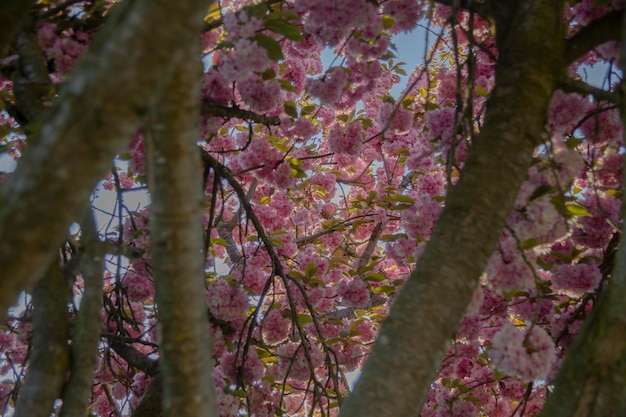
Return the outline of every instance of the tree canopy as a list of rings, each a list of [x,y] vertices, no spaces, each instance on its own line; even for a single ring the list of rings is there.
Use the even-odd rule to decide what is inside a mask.
[[[369,416],[529,416],[588,417],[626,414],[626,247],[622,242],[624,81],[626,31],[622,0],[270,0],[174,1],[154,0],[9,0],[0,4],[0,160],[15,159],[16,168],[0,177],[0,411],[13,416]],[[427,49],[419,66],[407,67],[396,47],[397,36],[407,31]]]

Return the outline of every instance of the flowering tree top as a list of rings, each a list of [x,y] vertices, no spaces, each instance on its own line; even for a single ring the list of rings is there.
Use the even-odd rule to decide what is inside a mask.
[[[505,416],[574,415],[577,407],[590,407],[598,415],[619,414],[623,387],[596,382],[619,369],[624,343],[619,322],[625,267],[615,261],[621,226],[623,132],[620,57],[623,1],[557,1],[285,0],[201,2],[203,1],[10,1],[0,7],[0,15],[12,16],[0,41],[0,151],[18,161],[15,172],[0,175],[0,302],[8,318],[0,328],[0,409],[13,415],[108,416],[180,415],[233,416]],[[395,36],[418,28],[427,51],[420,65],[409,69],[396,54]],[[593,66],[607,69],[596,81],[586,75]]]

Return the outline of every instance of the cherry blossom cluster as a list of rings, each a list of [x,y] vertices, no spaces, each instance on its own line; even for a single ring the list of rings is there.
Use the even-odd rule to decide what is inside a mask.
[[[202,84],[203,116],[197,143],[204,159],[205,201],[207,332],[211,334],[220,416],[334,415],[349,389],[348,376],[361,368],[389,307],[422,254],[443,207],[448,189],[456,184],[474,137],[482,125],[487,99],[495,84],[494,66],[497,54],[489,23],[461,11],[453,20],[449,7],[416,0],[275,2],[281,7],[230,0],[207,16],[208,31],[202,34],[206,66]],[[465,315],[455,335],[423,409],[422,416],[501,416],[532,415],[540,409],[567,348],[594,304],[612,265],[605,264],[619,221],[623,130],[615,106],[584,95],[557,91],[553,96],[544,142],[535,150],[535,159]],[[99,416],[130,415],[140,402],[152,376],[118,347],[123,343],[153,362],[158,358],[157,315],[151,266],[148,200],[142,207],[122,207],[101,230],[110,248],[104,282],[101,353],[94,381],[92,414]],[[87,16],[105,16],[108,9],[43,18],[36,29],[53,82],[67,77],[97,29],[86,22]],[[27,371],[31,308],[27,296],[0,332],[0,411],[12,409],[20,380]],[[393,56],[392,35],[413,29],[427,14],[431,26],[447,29],[431,45],[426,62],[412,71],[399,97],[390,92],[406,72]],[[100,192],[108,192],[124,205],[123,192],[144,186],[146,167],[143,134],[138,132],[115,170],[102,181]],[[568,7],[566,15],[572,33],[613,8],[624,6],[619,2],[604,6],[585,0]],[[570,70],[616,58],[611,45],[583,57]],[[0,124],[19,136],[21,127],[11,116],[0,111]],[[16,158],[23,143],[8,135],[0,144],[7,144]],[[333,48],[336,58],[332,64],[321,61],[323,48]],[[0,78],[0,93],[12,98],[12,83]],[[76,298],[83,294],[80,277],[73,286]]]

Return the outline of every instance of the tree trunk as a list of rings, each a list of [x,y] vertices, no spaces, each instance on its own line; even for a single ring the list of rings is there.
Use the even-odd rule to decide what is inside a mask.
[[[70,376],[63,393],[63,405],[61,410],[60,417],[82,417],[88,414],[88,408],[91,396],[94,372],[97,364],[101,327],[101,318],[103,299],[104,249],[99,239],[91,204],[87,203],[84,209],[84,215],[81,224],[81,240],[84,245],[84,251],[81,255],[80,267],[84,285],[82,297],[72,337],[70,369]]]
[[[199,134],[201,71],[197,41],[181,46],[185,52],[179,64],[164,82],[156,101],[150,109],[150,119],[146,134],[148,142],[148,183],[151,195],[150,221],[151,255],[156,291],[155,299],[158,310],[160,373],[162,379],[164,416],[187,417],[217,416],[217,406],[212,377],[212,356],[206,312],[206,299],[204,239],[202,221],[203,199],[200,154],[196,143]]]
[[[148,101],[166,74],[179,64],[177,52],[182,45],[188,45],[200,32],[202,25],[202,11],[209,7],[211,1],[196,0],[177,2],[165,0],[124,1],[115,11],[90,47],[90,51],[82,59],[53,106],[34,130],[29,140],[29,148],[20,160],[15,172],[8,176],[0,188],[0,294],[0,311],[3,315],[15,301],[19,292],[32,287],[45,270],[69,226],[98,182],[110,168],[112,159],[122,151],[144,120]]]
[[[623,220],[626,212],[626,194],[622,202],[621,218],[622,222],[620,243],[615,257],[616,261],[608,287],[598,300],[598,304],[586,322],[567,353],[566,358],[554,383],[556,391],[549,396],[540,416],[545,417],[589,417],[622,416],[626,415],[626,303],[626,241],[623,237],[626,232],[626,224]],[[622,125],[626,127],[626,83],[623,79],[618,91]],[[622,39],[620,65],[623,72],[626,67],[626,13],[622,13]],[[626,179],[626,170],[623,170],[622,185]]]
[[[69,320],[68,305],[70,293],[70,284],[63,275],[60,267],[55,261],[34,289],[32,302],[34,307],[33,314],[33,334],[29,356],[27,376],[16,405],[15,417],[48,417],[52,413],[54,401],[60,397],[68,368],[69,358]]]
[[[495,16],[499,54],[496,70],[496,86],[488,102],[485,123],[470,150],[470,154],[457,185],[451,189],[443,211],[430,240],[415,269],[395,302],[352,394],[348,396],[340,412],[341,417],[417,416],[438,370],[447,345],[460,321],[478,283],[478,279],[495,247],[517,193],[530,167],[534,148],[540,141],[544,130],[550,98],[563,65],[558,59],[564,54],[563,0],[536,1],[526,0],[501,3]]]

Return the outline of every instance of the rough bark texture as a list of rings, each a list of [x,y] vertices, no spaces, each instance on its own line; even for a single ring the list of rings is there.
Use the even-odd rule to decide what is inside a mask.
[[[623,302],[626,297],[626,241],[622,239],[618,250],[616,267],[608,290],[600,299],[597,306],[568,351],[567,356],[555,381],[555,392],[548,399],[540,415],[542,417],[591,417],[626,416],[626,341],[626,309]],[[626,228],[622,226],[622,234],[626,232]]]
[[[623,237],[626,233],[626,222],[622,221],[621,236],[615,264],[608,287],[599,299],[598,304],[568,351],[566,358],[554,383],[555,391],[548,399],[540,415],[542,417],[587,417],[626,416],[626,305],[624,301],[626,297],[626,241]],[[622,80],[618,94],[622,124],[626,126],[626,81]],[[626,13],[621,23],[622,41],[620,64],[623,71],[626,66]],[[626,197],[624,195],[620,219],[624,219],[626,212]],[[621,180],[626,181],[626,169]],[[618,26],[615,21],[612,27]]]
[[[499,54],[496,72],[496,86],[489,100],[485,123],[473,146],[458,183],[449,193],[446,204],[431,239],[414,271],[394,304],[353,392],[346,400],[340,412],[340,417],[389,416],[414,416],[418,414],[439,366],[447,344],[464,313],[486,263],[494,248],[517,193],[531,163],[533,149],[539,142],[544,129],[550,98],[562,64],[557,57],[564,57],[563,2],[559,0],[543,1],[509,1],[497,4],[500,9],[495,16]]]
[[[148,142],[148,183],[152,200],[150,212],[151,242],[151,254],[156,292],[155,299],[158,308],[160,368],[163,390],[163,410],[165,416],[178,417],[218,416],[212,375],[212,355],[206,318],[204,240],[202,222],[203,199],[200,155],[197,146],[200,117],[201,66],[199,60],[199,44],[190,42],[181,46],[187,53],[163,85],[162,93],[152,105],[146,135]]]
[[[35,0],[3,0],[0,4],[0,28],[3,28],[0,32],[0,53],[3,53],[13,40],[14,37],[31,7],[35,2]]]
[[[44,117],[29,141],[30,147],[20,161],[16,170],[0,187],[0,252],[0,311],[4,313],[15,300],[19,291],[30,288],[43,273],[71,221],[77,214],[99,179],[107,172],[115,155],[122,151],[140,125],[146,112],[146,104],[163,77],[179,62],[181,45],[188,45],[199,33],[202,23],[202,12],[211,3],[203,0],[176,2],[165,0],[138,0],[123,2],[116,10],[77,67],[54,106]]]
[[[88,415],[88,408],[91,397],[94,371],[96,367],[98,355],[98,345],[100,338],[103,291],[104,254],[103,247],[98,237],[95,221],[90,204],[87,204],[81,225],[81,239],[85,248],[80,260],[81,272],[84,284],[84,288],[77,319],[73,332],[70,361],[70,377],[63,393],[63,405],[61,410],[60,417],[82,417]]]
[[[20,115],[24,120],[20,120],[20,123],[34,121],[45,111],[45,102],[52,84],[48,74],[47,63],[39,45],[34,24],[29,18],[27,22],[18,33],[14,42],[14,47],[19,56],[18,61],[18,70],[13,82],[13,89],[17,105]]]
[[[156,374],[151,380],[141,400],[134,411],[131,417],[163,417],[163,410],[162,401],[163,399],[161,386],[162,382],[160,374]]]
[[[68,304],[70,293],[70,285],[63,276],[60,266],[56,263],[51,265],[46,275],[39,281],[33,293],[33,331],[27,375],[17,403],[14,417],[49,417],[53,409],[53,403],[60,396],[68,369],[69,357],[69,323]]]
[[[600,18],[592,22],[583,28],[568,40],[567,55],[567,62],[572,62],[580,57],[589,51],[602,44],[611,41],[616,41],[620,40],[620,32],[619,27],[621,27],[623,10],[611,12]]]

